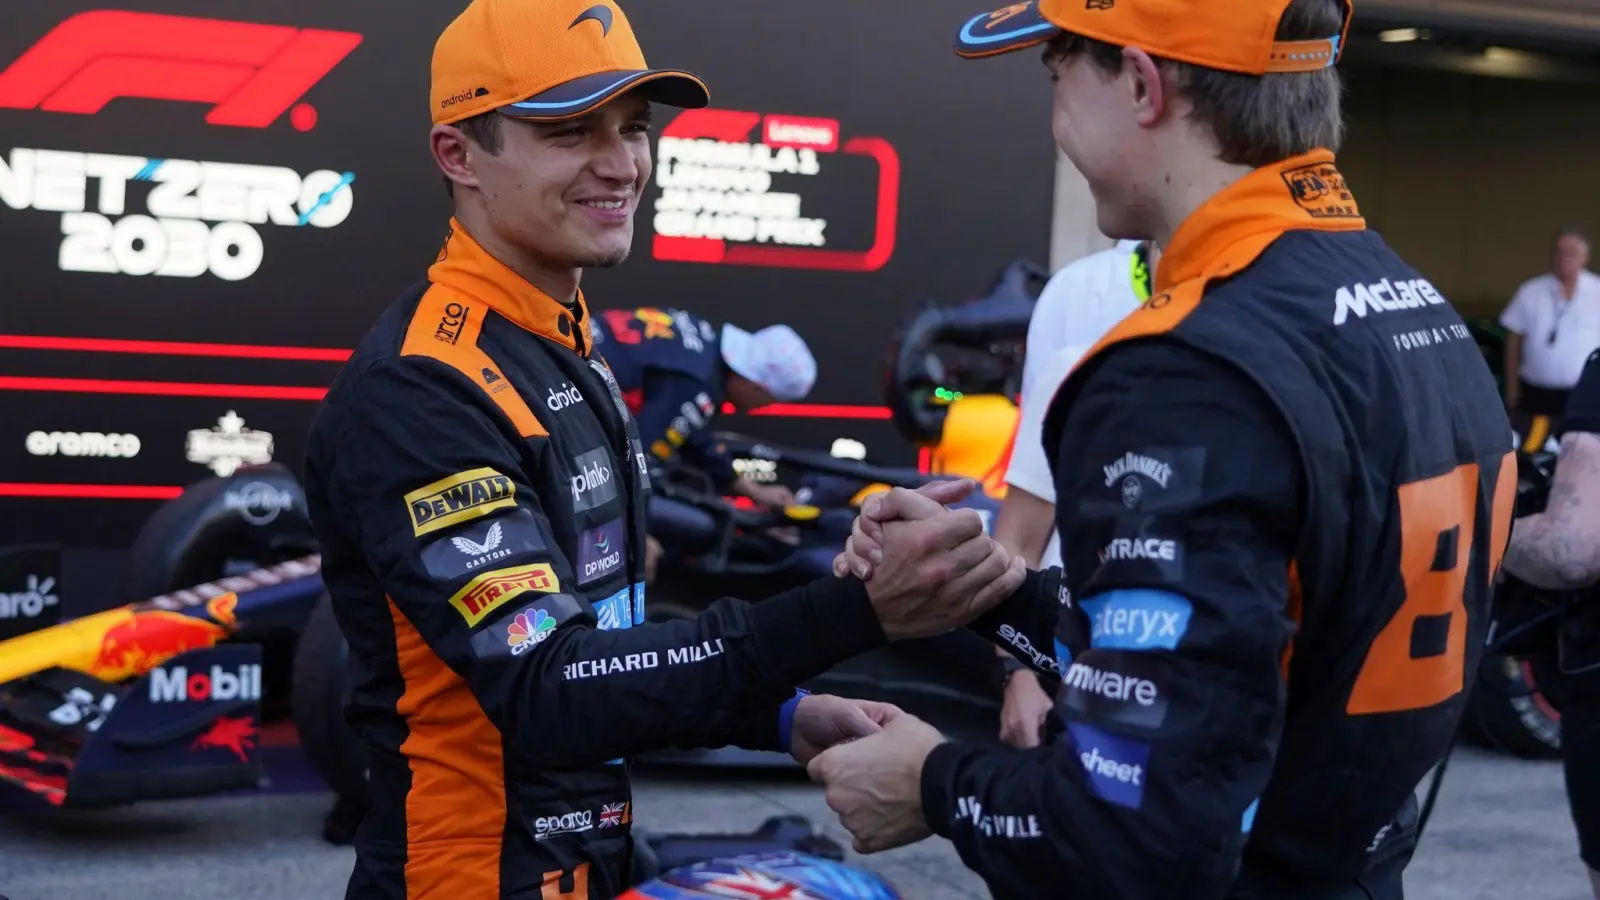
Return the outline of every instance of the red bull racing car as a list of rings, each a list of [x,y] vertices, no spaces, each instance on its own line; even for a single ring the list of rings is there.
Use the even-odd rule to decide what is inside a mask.
[[[299,488],[287,470],[270,465],[199,483],[153,515],[128,553],[123,581],[129,594],[146,599],[60,621],[64,604],[57,587],[74,576],[62,570],[62,548],[37,544],[0,550],[0,586],[23,585],[0,609],[0,792],[55,806],[89,808],[258,787],[262,784],[261,730],[327,685],[330,674],[300,641],[323,593],[317,557]]]

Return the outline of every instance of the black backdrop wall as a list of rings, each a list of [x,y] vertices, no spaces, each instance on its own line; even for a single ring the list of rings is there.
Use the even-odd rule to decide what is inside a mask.
[[[0,42],[0,239],[6,291],[0,318],[0,543],[43,539],[85,547],[123,545],[163,495],[258,453],[298,468],[306,426],[341,357],[387,301],[424,274],[442,236],[448,203],[426,153],[428,68],[433,39],[459,8],[456,2],[169,0],[114,5],[61,1],[11,7]],[[1032,58],[964,63],[949,51],[953,31],[974,8],[953,1],[821,0],[795,6],[734,0],[634,0],[625,7],[651,61],[697,70],[712,86],[714,114],[674,121],[674,110],[658,109],[659,134],[774,145],[776,174],[662,162],[639,217],[633,258],[620,268],[589,273],[584,288],[596,308],[673,304],[751,328],[787,321],[810,340],[822,368],[817,389],[797,415],[731,419],[727,426],[816,447],[844,435],[863,441],[876,458],[910,463],[911,452],[873,408],[881,406],[880,361],[885,338],[918,301],[973,296],[1012,258],[1046,260],[1054,168],[1046,115],[1049,85]],[[738,201],[759,214],[743,222],[667,211],[674,205],[728,203],[727,188],[781,195]],[[732,228],[732,241],[687,240],[719,228]],[[659,148],[690,157],[692,144]],[[767,240],[739,240],[741,227]]]

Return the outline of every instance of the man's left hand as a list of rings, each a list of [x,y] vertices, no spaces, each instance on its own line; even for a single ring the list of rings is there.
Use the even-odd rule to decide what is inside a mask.
[[[932,836],[921,806],[921,780],[925,757],[946,738],[930,725],[906,713],[893,719],[875,735],[832,747],[811,761],[807,768],[811,779],[825,784],[827,805],[840,815],[841,824],[853,835],[855,852],[866,854],[900,847]]]
[[[877,733],[889,722],[906,714],[895,705],[826,695],[809,695],[801,699],[796,707],[791,729],[791,753],[798,762],[806,764],[830,747]]]

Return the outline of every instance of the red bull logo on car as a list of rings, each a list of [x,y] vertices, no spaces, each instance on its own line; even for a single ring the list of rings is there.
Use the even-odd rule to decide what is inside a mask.
[[[227,636],[224,626],[191,615],[163,610],[150,610],[132,613],[129,618],[108,628],[101,639],[99,648],[88,673],[107,681],[118,681],[140,674],[159,664],[188,651],[210,647]]]

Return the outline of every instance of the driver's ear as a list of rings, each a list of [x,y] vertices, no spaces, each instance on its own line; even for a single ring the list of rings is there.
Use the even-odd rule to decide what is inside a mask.
[[[1145,51],[1132,47],[1123,49],[1124,66],[1130,73],[1129,83],[1130,97],[1136,121],[1142,126],[1149,127],[1159,121],[1166,106],[1167,94],[1159,65]]]
[[[434,125],[429,136],[430,152],[436,164],[445,177],[454,184],[477,188],[478,182],[472,164],[469,140],[462,131],[451,125]]]

